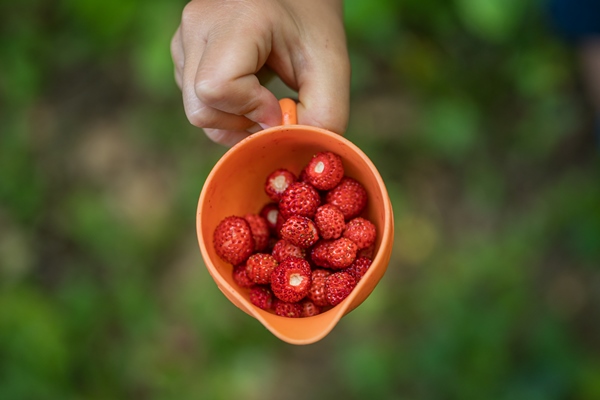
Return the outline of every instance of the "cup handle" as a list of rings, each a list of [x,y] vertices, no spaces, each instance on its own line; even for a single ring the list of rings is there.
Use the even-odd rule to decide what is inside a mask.
[[[293,99],[287,98],[279,99],[279,103],[282,111],[282,125],[293,125],[297,124],[297,107],[296,103]]]

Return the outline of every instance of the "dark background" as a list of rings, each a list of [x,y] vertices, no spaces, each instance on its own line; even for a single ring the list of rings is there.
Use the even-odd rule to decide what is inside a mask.
[[[203,266],[195,236],[195,206],[206,175],[226,149],[211,142],[187,122],[173,75],[168,43],[179,22],[184,1],[89,0],[25,1],[0,4],[0,398],[5,399],[512,399],[599,399],[600,391],[600,149],[592,134],[593,120],[572,49],[553,34],[541,2],[516,0],[355,0],[346,2],[346,21],[353,68],[351,119],[346,135],[369,155],[386,181],[395,212],[396,242],[388,272],[369,299],[341,321],[331,334],[317,344],[297,347],[281,342],[254,320],[225,300]],[[278,95],[287,94],[275,83]]]

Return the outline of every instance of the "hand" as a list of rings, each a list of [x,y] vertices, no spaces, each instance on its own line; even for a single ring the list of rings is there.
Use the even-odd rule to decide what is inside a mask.
[[[204,128],[206,134],[212,141],[231,146],[252,133],[281,123],[281,111],[277,100],[271,92],[260,84],[257,74],[266,67],[276,73],[286,85],[298,92],[298,123],[320,127],[342,134],[346,128],[349,110],[350,66],[343,23],[342,0],[193,0],[184,7],[181,23],[172,40],[171,51],[175,67],[175,79],[181,89],[186,116],[193,125]]]

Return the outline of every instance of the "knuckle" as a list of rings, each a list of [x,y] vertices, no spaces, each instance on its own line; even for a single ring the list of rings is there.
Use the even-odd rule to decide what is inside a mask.
[[[192,26],[197,23],[199,13],[195,2],[189,2],[183,7],[181,19],[181,26],[183,27]]]
[[[175,67],[178,71],[182,71],[183,70],[184,62],[182,53],[178,43],[176,39],[174,38],[171,43],[171,56],[173,63]]]
[[[206,107],[201,106],[190,110],[186,110],[186,114],[187,118],[191,124],[198,127],[203,128],[211,127],[214,122],[210,112]]]
[[[172,56],[175,57],[179,54],[180,43],[179,42],[178,34],[176,33],[172,38],[170,42],[170,51]]]
[[[222,102],[227,99],[228,89],[226,84],[216,79],[203,79],[198,81],[197,81],[194,87],[196,95],[200,101],[206,104],[212,105],[216,105]]]

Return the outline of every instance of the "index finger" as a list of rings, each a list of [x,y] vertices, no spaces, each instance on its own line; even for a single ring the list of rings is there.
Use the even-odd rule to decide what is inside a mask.
[[[196,95],[201,101],[209,106],[227,113],[244,116],[264,127],[276,126],[280,123],[280,109],[277,99],[271,92],[260,84],[256,74],[264,64],[271,50],[270,39],[264,33],[246,32],[242,29],[237,32],[233,30],[215,33],[210,36],[204,49],[196,74],[194,87]]]

